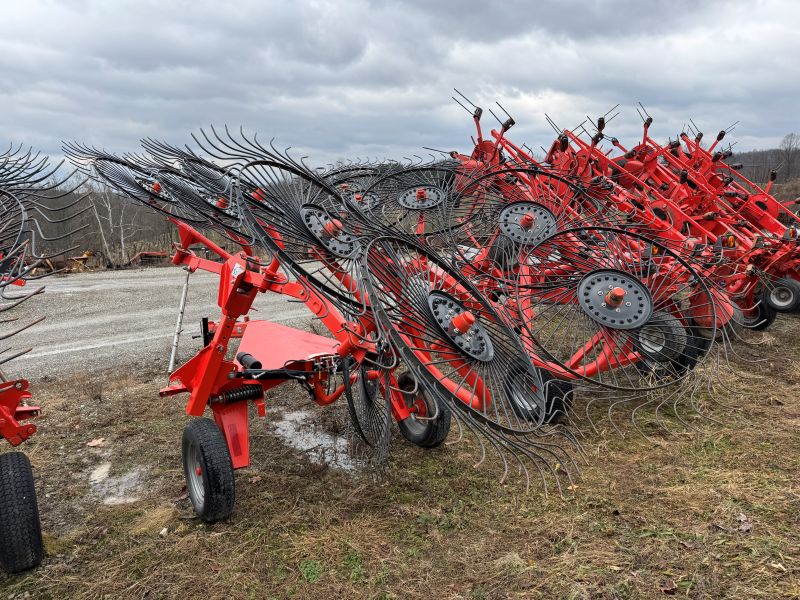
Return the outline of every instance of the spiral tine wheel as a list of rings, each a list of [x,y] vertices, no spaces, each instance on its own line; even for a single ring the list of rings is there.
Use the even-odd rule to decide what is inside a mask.
[[[544,367],[564,378],[579,378],[607,388],[631,392],[643,392],[676,383],[685,377],[708,351],[708,343],[692,333],[693,316],[700,312],[709,316],[708,329],[715,331],[717,311],[723,309],[720,294],[714,294],[705,279],[677,254],[641,236],[613,228],[586,227],[559,232],[531,250],[518,274],[513,294],[512,312],[523,328],[523,339],[530,352],[546,363]],[[642,368],[643,365],[660,365],[660,369]]]
[[[550,402],[541,373],[532,363],[515,332],[507,326],[490,304],[471,283],[432,251],[410,240],[384,236],[372,241],[363,259],[364,276],[376,319],[417,379],[472,431],[488,440],[501,452],[509,452],[518,459],[531,458],[539,467],[565,460],[566,448],[574,442],[568,433],[556,426],[546,425]]]

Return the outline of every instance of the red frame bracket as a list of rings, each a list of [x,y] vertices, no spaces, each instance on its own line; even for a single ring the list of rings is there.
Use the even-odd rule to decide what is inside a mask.
[[[0,433],[13,446],[17,446],[35,433],[37,429],[36,425],[32,423],[24,423],[20,422],[38,415],[40,409],[36,406],[24,406],[20,404],[32,398],[28,389],[30,384],[24,379],[0,383]]]

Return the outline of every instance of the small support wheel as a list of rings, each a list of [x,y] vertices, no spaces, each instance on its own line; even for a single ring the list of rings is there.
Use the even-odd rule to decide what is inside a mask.
[[[520,375],[528,371],[529,367],[523,363],[515,363],[509,371],[504,384],[509,395],[511,408],[518,418],[534,423],[554,424],[560,422],[569,411],[573,395],[573,385],[568,381],[556,378],[549,372],[543,369],[536,369],[537,379],[541,379],[541,386],[530,388],[530,382],[522,379]]]
[[[215,422],[207,418],[198,418],[189,423],[184,430],[182,441],[182,452],[184,472],[188,494],[197,515],[205,522],[215,522],[228,518],[233,510],[235,498],[234,471],[229,450],[225,438]]]
[[[697,327],[690,326],[687,331],[687,336],[686,351],[679,359],[680,369],[680,373],[685,373],[694,369],[704,358],[708,352],[711,346],[711,341],[703,336],[699,331]]]
[[[442,444],[446,439],[450,429],[451,421],[451,414],[449,410],[444,404],[431,400],[418,385],[411,373],[405,372],[398,377],[398,387],[402,390],[407,406],[416,410],[407,418],[397,423],[402,435],[410,442],[423,448],[433,448]],[[417,415],[427,418],[417,418]]]
[[[784,277],[773,284],[767,291],[766,300],[770,307],[779,312],[792,312],[800,308],[800,282],[790,278]]]
[[[10,573],[17,573],[39,566],[43,557],[43,548],[38,508],[31,465],[26,455],[18,452],[0,454],[0,566]]]
[[[639,351],[645,358],[660,363],[672,364],[679,361],[686,351],[688,334],[686,329],[678,318],[666,311],[656,311],[650,318],[637,332],[635,336],[636,344]]]

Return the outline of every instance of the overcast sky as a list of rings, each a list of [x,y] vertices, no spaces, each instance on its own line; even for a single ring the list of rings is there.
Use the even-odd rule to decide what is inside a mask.
[[[85,141],[112,150],[134,149],[141,137],[152,136],[183,144],[190,132],[209,124],[242,125],[281,145],[299,147],[318,165],[337,158],[410,156],[422,146],[467,150],[472,129],[470,117],[451,100],[453,86],[487,109],[498,99],[519,123],[509,137],[535,147],[551,143],[554,134],[544,120],[545,111],[562,127],[573,126],[588,114],[595,117],[620,102],[621,113],[606,131],[624,141],[639,133],[641,122],[634,108],[640,100],[655,119],[654,134],[666,139],[691,118],[709,135],[739,120],[734,136],[740,150],[776,146],[785,133],[800,130],[797,118],[800,2],[604,1],[503,2],[391,1],[272,2],[268,1],[0,0],[0,137],[58,154],[61,139]]]

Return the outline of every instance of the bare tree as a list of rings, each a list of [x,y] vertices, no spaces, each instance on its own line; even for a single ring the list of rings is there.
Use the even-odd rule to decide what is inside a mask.
[[[785,135],[780,145],[780,149],[784,168],[785,178],[786,182],[795,176],[797,168],[798,158],[800,158],[800,136],[796,133],[790,133]]]
[[[145,221],[141,218],[142,206],[121,200],[111,191],[105,187],[97,187],[89,196],[93,213],[97,226],[97,231],[106,261],[111,266],[120,266],[128,263],[131,257],[130,240],[140,236],[147,228]]]

